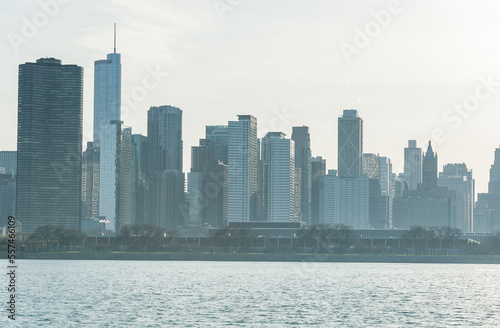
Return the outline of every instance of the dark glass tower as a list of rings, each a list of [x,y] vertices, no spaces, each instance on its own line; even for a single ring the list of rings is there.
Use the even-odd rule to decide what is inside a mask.
[[[148,113],[148,134],[147,143],[149,160],[150,202],[150,215],[149,222],[164,228],[168,231],[174,231],[184,224],[187,219],[186,209],[184,207],[184,188],[185,182],[184,175],[182,171],[183,165],[182,117],[182,110],[176,107],[170,106],[160,106],[158,107],[151,107]]]
[[[311,151],[310,140],[309,127],[305,126],[293,127],[291,139],[295,141],[295,165],[296,173],[300,179],[298,179],[300,186],[300,213],[300,218],[309,225],[311,221]]]
[[[23,232],[32,232],[44,225],[62,226],[74,229],[80,229],[81,187],[82,116],[83,108],[83,68],[75,65],[62,65],[60,60],[52,58],[42,58],[33,63],[27,63],[19,65],[18,104],[18,140],[17,144],[18,154],[17,173],[17,216],[22,225]]]

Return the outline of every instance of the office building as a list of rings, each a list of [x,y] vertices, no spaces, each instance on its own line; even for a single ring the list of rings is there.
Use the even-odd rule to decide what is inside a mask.
[[[456,212],[455,221],[451,223],[453,227],[457,228],[465,232],[473,232],[473,217],[475,198],[475,183],[472,174],[472,170],[468,170],[466,165],[462,163],[463,164],[446,164],[439,175],[438,182],[438,187],[445,187],[449,190],[455,191],[456,199]]]
[[[327,175],[320,178],[320,199],[319,203],[320,219],[319,223],[328,225],[343,224],[351,227],[354,229],[369,229],[369,183],[370,179],[366,176],[361,176],[349,178],[341,178],[337,176],[336,170],[329,170]]]
[[[419,225],[426,227],[455,227],[456,217],[456,194],[454,190],[450,190],[446,187],[438,187],[437,182],[437,174],[438,160],[437,153],[433,152],[430,140],[429,145],[423,160],[423,174],[422,178],[423,182],[417,186],[417,190],[406,190],[401,197],[394,198],[393,205],[392,223],[394,228],[401,229],[408,229],[412,226]]]
[[[17,173],[17,151],[0,151],[0,168],[4,167],[4,171],[3,174],[11,174],[16,175]]]
[[[213,141],[214,142],[217,155],[217,160],[227,165],[228,163],[228,141],[229,143],[228,126],[226,125],[215,125],[211,126],[206,126],[206,134],[205,138]]]
[[[92,142],[87,142],[87,149],[83,152],[82,163],[82,214],[81,216],[83,220],[92,220],[99,217],[99,149],[94,147]]]
[[[135,180],[135,218],[136,224],[144,224],[148,222],[149,212],[149,175],[148,171],[149,167],[148,160],[149,158],[147,137],[140,134],[132,134],[132,141],[134,145],[135,157],[135,171],[136,175]]]
[[[309,127],[306,126],[292,127],[292,134],[291,138],[295,144],[295,164],[296,176],[298,184],[296,191],[298,219],[309,224],[311,223],[311,144],[309,131]]]
[[[500,231],[500,148],[495,148],[494,162],[491,166],[490,171],[490,179],[488,185],[488,193],[478,193],[478,201],[476,205],[477,210],[474,215],[474,221],[478,220],[474,224],[474,232],[495,232]]]
[[[428,190],[437,187],[438,167],[438,158],[437,153],[434,153],[431,145],[431,141],[429,141],[429,145],[425,154],[422,161],[422,182],[424,189]]]
[[[217,159],[217,153],[214,141],[210,139],[200,139],[200,145],[192,147],[192,164],[188,179],[188,190],[190,199],[189,204],[190,208],[189,212],[190,220],[190,225],[198,226],[203,225],[214,227],[220,227],[227,224],[227,166]]]
[[[326,174],[326,159],[324,159],[320,156],[315,157],[311,158],[311,225],[315,225],[319,224],[320,220],[319,206],[320,184],[320,178]]]
[[[123,122],[121,120],[121,55],[116,52],[116,44],[113,52],[107,55],[106,59],[94,61],[94,134],[93,147],[97,149],[99,164],[95,167],[98,171],[98,180],[99,186],[97,191],[99,196],[98,206],[99,218],[105,221],[105,229],[109,234],[113,234],[117,233],[118,224],[117,223],[118,181],[117,176],[118,170],[117,166],[121,140],[118,140]]]
[[[228,124],[228,133],[229,137],[228,144],[228,221],[255,221],[257,216],[257,176],[258,154],[257,127],[257,119],[249,115],[238,115],[238,121],[230,121]]]
[[[340,178],[347,177],[357,177],[362,175],[363,134],[363,120],[358,115],[357,110],[344,110],[342,116],[338,118],[338,175]]]
[[[176,107],[167,105],[168,106],[151,107],[148,113],[148,138],[150,154],[149,153],[151,168],[151,172],[162,172],[166,170],[176,170],[182,173],[183,167],[183,151],[182,128],[182,110]]]
[[[291,219],[297,219],[295,216],[295,164],[295,157],[294,141],[285,138],[285,134],[278,132],[269,132],[262,140],[262,146],[261,161],[266,163],[266,168],[263,177],[263,183],[266,187],[262,197],[265,201],[265,206],[263,212],[266,215],[264,221],[288,221]]]
[[[408,140],[408,147],[404,149],[404,176],[409,186],[410,190],[417,190],[417,186],[422,182],[422,152],[421,148],[418,148],[417,145],[416,140]]]
[[[185,179],[182,171],[183,163],[182,117],[182,110],[173,106],[160,106],[156,107],[151,107],[148,113],[148,136],[149,178],[150,223],[158,225],[169,231],[175,231],[185,224],[189,219],[184,197]]]
[[[42,58],[33,63],[26,63],[19,66],[17,165],[17,217],[23,226],[23,232],[34,232],[38,227],[46,225],[61,226],[80,230],[81,200],[81,175],[83,92],[83,68],[76,65],[62,65],[62,61],[54,58]]]

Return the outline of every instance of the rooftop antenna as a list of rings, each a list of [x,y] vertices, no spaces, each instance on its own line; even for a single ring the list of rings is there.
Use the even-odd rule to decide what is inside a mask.
[[[114,23],[114,52],[116,55],[116,23]]]

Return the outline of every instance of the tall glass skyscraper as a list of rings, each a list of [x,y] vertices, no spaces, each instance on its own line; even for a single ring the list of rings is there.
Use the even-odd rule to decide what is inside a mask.
[[[238,121],[231,121],[227,124],[229,129],[228,160],[228,222],[239,221],[254,221],[257,217],[257,169],[258,153],[257,130],[257,119],[249,115],[238,115]]]
[[[262,159],[267,165],[266,171],[263,181],[266,184],[264,197],[266,206],[265,211],[267,221],[287,221],[294,219],[295,209],[294,210],[295,202],[294,186],[295,178],[295,155],[294,140],[286,139],[284,134],[280,132],[269,132],[262,140]]]
[[[342,178],[345,177],[357,177],[362,175],[363,134],[363,120],[358,115],[357,110],[343,110],[343,116],[338,118],[338,176]]]
[[[148,113],[148,151],[150,170],[150,223],[157,225],[164,228],[168,231],[172,231],[176,230],[188,220],[188,214],[186,208],[184,208],[184,194],[185,180],[183,171],[182,109],[172,106],[161,106],[157,107],[151,107]]]
[[[26,63],[19,66],[17,162],[17,216],[22,225],[23,232],[34,232],[38,227],[46,225],[63,226],[67,228],[80,229],[81,183],[81,164],[83,117],[83,68],[76,65],[62,65],[61,60],[53,58],[42,58],[33,63]]]
[[[94,147],[99,149],[99,218],[106,220],[106,230],[111,233],[115,233],[117,228],[116,218],[117,219],[116,207],[117,201],[117,155],[119,151],[119,140],[117,139],[121,132],[121,69],[120,54],[116,54],[116,50],[113,54],[108,54],[106,60],[99,60],[95,61],[94,72]]]

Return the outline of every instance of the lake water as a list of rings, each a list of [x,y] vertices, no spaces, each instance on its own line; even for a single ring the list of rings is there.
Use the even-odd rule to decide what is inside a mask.
[[[500,265],[433,264],[331,263],[210,262],[22,260],[18,262],[17,318],[15,324],[8,320],[5,309],[0,319],[0,327],[284,327],[421,327],[425,326],[440,327],[488,327],[500,326]],[[2,287],[2,303],[7,301],[6,288]],[[3,287],[7,285],[6,275],[2,274]]]

